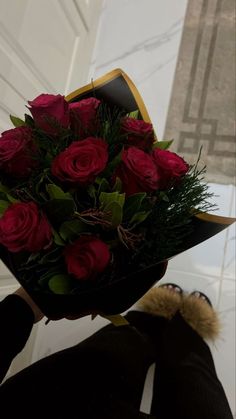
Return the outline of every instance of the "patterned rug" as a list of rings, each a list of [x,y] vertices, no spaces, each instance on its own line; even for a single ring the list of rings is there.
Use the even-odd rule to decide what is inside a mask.
[[[210,182],[223,183],[235,183],[236,154],[235,121],[236,106],[235,87],[235,0],[189,0],[175,77],[170,104],[165,132],[165,139],[175,139],[171,148],[192,163],[196,161],[201,146],[203,146],[201,161],[208,166],[206,179]]]

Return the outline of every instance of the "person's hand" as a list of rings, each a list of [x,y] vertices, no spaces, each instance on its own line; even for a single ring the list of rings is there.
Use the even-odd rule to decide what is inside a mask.
[[[42,312],[29,295],[21,286],[20,288],[16,290],[14,294],[18,295],[20,297],[29,305],[33,312],[35,320],[34,319],[34,323],[36,323],[40,321],[44,316],[44,315]]]

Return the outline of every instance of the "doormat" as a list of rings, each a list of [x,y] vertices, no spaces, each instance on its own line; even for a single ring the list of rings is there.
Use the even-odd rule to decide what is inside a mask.
[[[172,149],[186,158],[189,162],[194,163],[202,145],[202,152],[201,159],[202,163],[207,165],[206,180],[210,182],[229,184],[235,184],[236,151],[235,124],[236,105],[235,90],[235,0],[189,0],[185,21],[174,82],[165,131],[165,139],[174,139]]]

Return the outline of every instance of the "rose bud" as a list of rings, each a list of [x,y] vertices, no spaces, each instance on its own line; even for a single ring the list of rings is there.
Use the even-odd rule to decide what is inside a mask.
[[[54,135],[60,133],[60,127],[67,128],[69,127],[69,106],[68,104],[62,95],[41,94],[32,101],[29,101],[30,108],[29,109],[32,115],[35,122],[35,125],[48,134]]]
[[[183,158],[172,152],[166,150],[162,150],[158,148],[155,148],[152,153],[153,160],[156,166],[159,177],[159,189],[166,189],[174,184],[178,181],[187,173],[189,169],[189,165],[185,162]]]
[[[98,108],[101,102],[97,99],[92,97],[90,98],[84,99],[78,102],[70,103],[69,106],[71,126],[72,130],[79,139],[83,139],[90,136],[95,134],[99,126],[98,115]]]
[[[122,118],[121,127],[121,133],[127,134],[127,138],[123,141],[128,145],[135,146],[141,149],[146,150],[150,149],[154,141],[154,133],[152,124],[144,121],[128,117]]]

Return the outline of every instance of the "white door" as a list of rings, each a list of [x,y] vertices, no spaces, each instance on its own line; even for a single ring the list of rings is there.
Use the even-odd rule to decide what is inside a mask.
[[[55,93],[66,94],[76,89],[86,83],[98,26],[99,17],[102,6],[103,0],[0,0],[0,132],[12,127],[8,116],[11,114],[22,117],[26,111],[25,104],[41,93]],[[15,289],[17,283],[0,261],[0,299]],[[29,361],[32,347],[32,343],[17,362],[21,367]]]
[[[0,131],[9,127],[9,112],[20,115],[24,114],[26,101],[44,92],[65,94],[81,86],[87,80],[88,70],[97,29],[97,25],[102,4],[102,0],[0,0]]]

